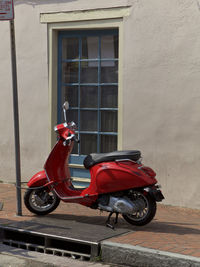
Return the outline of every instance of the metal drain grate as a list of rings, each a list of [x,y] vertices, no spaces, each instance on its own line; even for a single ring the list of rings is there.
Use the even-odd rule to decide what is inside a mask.
[[[27,250],[31,251],[35,251],[41,253],[49,254],[59,256],[68,257],[85,261],[89,261],[90,259],[90,255],[88,254],[79,253],[65,250],[63,250],[55,248],[46,248],[43,246],[41,246],[33,244],[26,243],[18,241],[8,240],[3,240],[2,244],[10,246]]]
[[[20,229],[14,229],[7,227],[1,228],[1,232],[2,244],[6,245],[27,250],[31,251],[35,251],[41,253],[56,255],[57,256],[68,257],[85,261],[89,261],[90,259],[99,256],[99,244],[94,242],[90,242],[82,240],[73,239],[57,236],[43,234],[29,231]]]

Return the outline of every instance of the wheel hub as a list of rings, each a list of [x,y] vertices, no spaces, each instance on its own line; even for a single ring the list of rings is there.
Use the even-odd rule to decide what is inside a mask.
[[[43,200],[40,196],[36,195],[35,196],[35,201],[37,205],[41,206],[45,204],[46,203],[46,199],[44,197]]]

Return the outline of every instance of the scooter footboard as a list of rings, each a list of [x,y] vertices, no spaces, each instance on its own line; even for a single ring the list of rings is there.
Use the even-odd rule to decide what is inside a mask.
[[[42,186],[48,183],[48,181],[44,170],[42,171],[41,171],[37,173],[31,178],[27,184],[29,188],[33,187],[37,187]]]

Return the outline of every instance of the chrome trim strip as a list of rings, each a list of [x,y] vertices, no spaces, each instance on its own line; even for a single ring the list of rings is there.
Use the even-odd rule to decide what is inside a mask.
[[[130,159],[119,159],[114,161],[118,162],[127,161],[128,161],[132,162],[137,163],[137,162]]]

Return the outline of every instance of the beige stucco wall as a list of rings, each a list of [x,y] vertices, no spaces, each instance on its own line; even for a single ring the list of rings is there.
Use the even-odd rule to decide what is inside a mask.
[[[48,147],[48,86],[47,63],[47,54],[45,32],[45,27],[39,27],[38,16],[37,12],[34,17],[27,14],[22,20],[17,18],[22,15],[24,11],[21,11],[21,6],[16,5],[16,19],[15,23],[16,33],[17,64],[18,72],[18,86],[19,104],[20,124],[22,181],[26,181],[38,168],[42,168],[45,156],[47,155]],[[13,120],[12,97],[12,82],[11,69],[9,27],[9,22],[1,22],[0,27],[0,89],[0,114],[1,130],[0,153],[0,180],[7,182],[15,182],[15,166]],[[18,12],[20,9],[20,15]]]
[[[42,168],[50,148],[50,112],[48,88],[48,61],[47,24],[40,24],[40,13],[60,11],[66,11],[113,7],[127,5],[128,1],[121,0],[103,1],[81,1],[47,1],[39,0],[31,1],[15,0],[15,22],[16,40],[18,79],[19,108],[20,118],[21,159],[22,181],[27,181],[34,173]],[[12,92],[11,71],[9,22],[0,21],[0,93],[0,115],[1,129],[0,152],[0,181],[11,182],[15,182],[15,166],[14,143],[12,104]]]
[[[122,53],[123,67],[121,75],[123,95],[122,101],[123,135],[122,149],[141,149],[144,163],[153,167],[157,172],[158,178],[163,187],[163,191],[166,197],[165,203],[190,207],[200,208],[200,195],[199,191],[200,183],[199,174],[200,144],[199,138],[200,128],[200,108],[199,101],[200,91],[199,87],[200,81],[200,13],[198,1],[186,0],[178,0],[168,1],[164,0],[116,1],[79,0],[75,1],[45,1],[41,0],[29,1],[17,0],[15,4],[16,43],[17,47],[19,97],[22,170],[22,180],[26,181],[36,171],[42,168],[45,159],[48,153],[50,141],[48,93],[48,64],[47,25],[39,23],[40,13],[60,11],[67,11],[114,7],[132,5],[130,15],[123,19],[123,49]],[[15,169],[14,162],[11,82],[9,40],[9,22],[0,22],[0,93],[0,117],[1,129],[0,152],[0,181],[15,181]]]
[[[126,19],[124,41],[124,77],[123,81],[124,95],[124,139],[124,148],[136,147],[142,150],[145,163],[153,167],[156,171],[166,197],[165,203],[200,208],[200,178],[199,174],[200,146],[200,85],[200,11],[196,1],[186,0],[162,1],[158,0],[150,1],[141,0],[134,9],[131,16]]]

